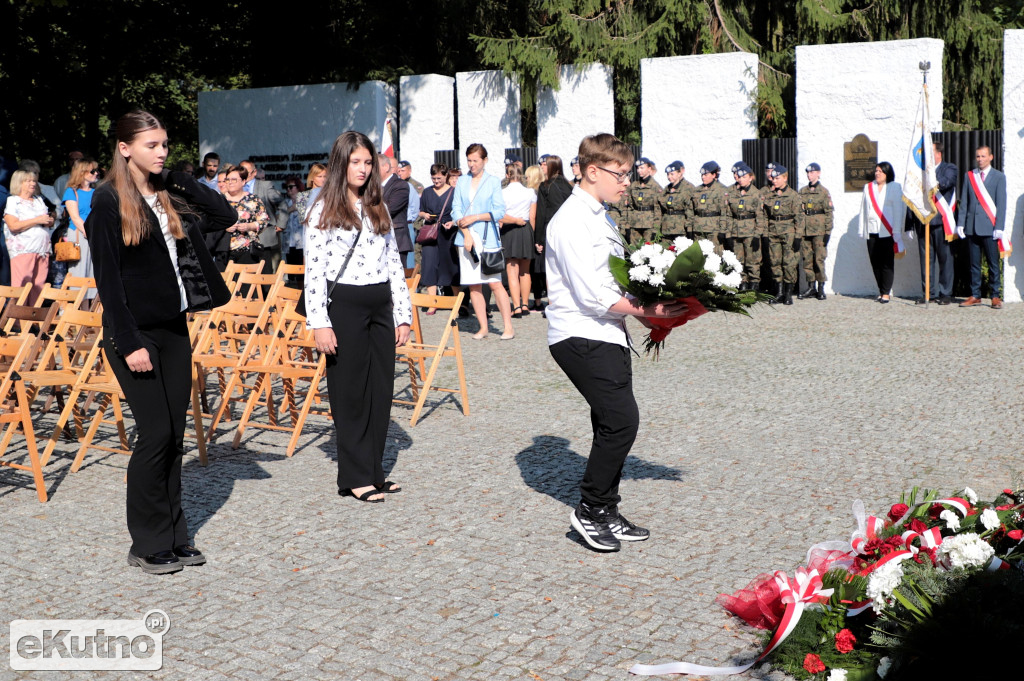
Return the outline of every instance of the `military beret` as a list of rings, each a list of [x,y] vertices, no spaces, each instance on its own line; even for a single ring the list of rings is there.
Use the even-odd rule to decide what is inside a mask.
[[[667,172],[682,171],[685,166],[680,160],[676,160],[666,166],[665,171]]]
[[[752,169],[745,163],[741,161],[735,164],[732,168],[732,173],[739,176],[742,176],[753,173]]]
[[[636,161],[634,165],[638,167],[642,164],[646,164],[646,165],[654,167],[655,165],[649,158],[645,157],[641,157],[640,159]]]
[[[403,160],[398,162],[398,166],[403,168],[410,167],[411,167],[411,163],[406,160]]]
[[[806,172],[818,171],[819,173],[821,170],[821,168],[819,164],[811,162],[806,168]]]
[[[709,161],[702,166],[700,170],[700,174],[711,173],[716,173],[720,171],[720,166],[714,161]]]
[[[770,161],[766,163],[766,170],[770,171],[771,170],[775,167],[775,163]]]
[[[787,174],[788,174],[788,170],[786,167],[779,164],[775,164],[770,174],[772,178]]]
[[[571,161],[569,165],[578,165],[579,163],[579,158],[578,156],[574,156]]]
[[[546,162],[550,156],[551,155],[545,154],[543,154],[539,156],[538,160],[538,164],[542,164]]]
[[[504,160],[504,165],[511,165],[515,163],[522,162],[519,156],[515,154],[508,154]]]

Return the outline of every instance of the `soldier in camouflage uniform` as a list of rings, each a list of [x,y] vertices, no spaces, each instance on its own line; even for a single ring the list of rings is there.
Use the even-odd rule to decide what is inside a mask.
[[[654,178],[656,167],[650,159],[644,157],[635,162],[636,171],[639,178],[631,183],[625,195],[628,201],[629,219],[629,244],[640,244],[648,241],[652,242],[656,241],[656,236],[661,220],[660,211],[658,207],[658,199],[662,192],[662,188]]]
[[[692,209],[690,202],[693,185],[683,178],[684,167],[682,161],[675,161],[665,167],[669,182],[663,191],[658,202],[661,218],[661,233],[666,239],[671,240],[678,236],[687,236],[692,238],[692,230],[689,223],[692,216]]]
[[[708,239],[714,244],[716,253],[722,254],[724,245],[724,241],[731,229],[731,222],[728,216],[727,191],[719,181],[720,167],[715,161],[704,163],[700,171],[702,184],[695,186],[691,194],[692,221],[693,239]]]
[[[630,234],[629,221],[628,198],[624,192],[619,201],[614,204],[606,204],[608,214],[618,227],[619,234],[622,238],[624,244],[629,244]]]
[[[741,290],[759,290],[762,256],[761,241],[764,234],[766,225],[761,192],[753,183],[753,171],[747,164],[740,162],[733,166],[732,170],[736,183],[729,188],[727,197],[728,215],[731,220],[732,249],[743,266]]]
[[[768,226],[767,230],[770,261],[774,280],[777,286],[776,293],[777,301],[787,305],[792,305],[792,290],[797,281],[801,238],[803,233],[804,214],[800,209],[800,197],[788,184],[788,169],[776,163],[770,174],[773,187],[772,191],[763,197],[763,206],[768,219]]]
[[[820,182],[820,164],[810,163],[806,169],[809,184],[799,190],[802,211],[804,215],[804,230],[802,244],[802,258],[808,289],[797,294],[799,299],[815,296],[820,300],[826,300],[824,285],[826,280],[825,267],[828,240],[833,227],[833,205],[829,192]]]

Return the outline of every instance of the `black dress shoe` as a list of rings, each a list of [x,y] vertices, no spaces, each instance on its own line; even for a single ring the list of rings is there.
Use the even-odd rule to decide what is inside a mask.
[[[952,302],[952,296],[941,296],[936,303],[939,305],[950,305]]]
[[[173,551],[163,551],[141,557],[129,552],[127,560],[128,565],[138,567],[148,574],[164,574],[176,572],[183,569],[183,564],[178,557]]]
[[[201,551],[190,545],[181,545],[174,548],[173,552],[178,558],[183,565],[196,566],[205,564],[206,560],[205,556]]]

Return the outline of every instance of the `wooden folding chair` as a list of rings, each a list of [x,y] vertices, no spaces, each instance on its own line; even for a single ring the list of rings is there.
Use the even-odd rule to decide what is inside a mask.
[[[246,427],[292,432],[286,451],[287,456],[292,456],[308,416],[312,413],[329,417],[329,408],[313,411],[313,405],[322,402],[319,387],[325,374],[326,356],[321,353],[316,353],[312,330],[306,330],[306,318],[294,311],[301,291],[294,289],[283,289],[278,292],[278,302],[281,313],[271,335],[272,345],[264,363],[253,363],[246,367],[246,371],[262,373],[264,390],[271,391],[275,383],[274,378],[280,378],[282,387],[282,412],[289,413],[291,426],[281,426],[267,408],[269,423],[259,423],[252,419],[255,408],[260,404],[260,392],[255,390],[251,392],[235,432],[232,448],[237,450]],[[306,384],[305,390],[300,389],[300,381]]]
[[[19,287],[0,285],[0,314],[5,309],[9,303],[19,305],[24,305],[31,290],[31,285],[27,285]]]
[[[32,351],[33,343],[30,336],[9,338],[0,338],[0,356],[9,368],[4,372],[0,381],[0,423],[10,427],[19,426],[24,434],[29,461],[29,465],[2,459],[11,453],[10,447],[0,448],[0,465],[31,472],[39,501],[45,503],[48,498],[42,472],[42,466],[37,447],[29,409],[29,401],[24,381],[20,373],[23,368],[27,355]]]
[[[410,292],[414,312],[413,316],[414,322],[418,322],[418,308],[433,308],[439,310],[449,310],[448,318],[444,324],[441,337],[434,345],[411,339],[405,346],[396,348],[396,357],[407,364],[413,401],[395,397],[392,402],[415,407],[410,423],[413,428],[419,419],[428,394],[432,391],[460,394],[463,414],[469,416],[468,394],[461,348],[460,335],[457,331],[458,311],[465,293],[460,292],[457,296],[440,296]],[[459,379],[459,389],[434,386],[433,382],[441,362],[444,357],[454,357]],[[427,362],[427,369],[424,376],[423,362]]]

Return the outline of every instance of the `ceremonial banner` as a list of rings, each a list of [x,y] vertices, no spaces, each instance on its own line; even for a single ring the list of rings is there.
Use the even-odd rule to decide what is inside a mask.
[[[919,108],[906,165],[906,172],[903,184],[903,200],[923,224],[928,224],[936,215],[935,195],[938,190],[933,144],[930,126],[927,85],[923,85]]]

